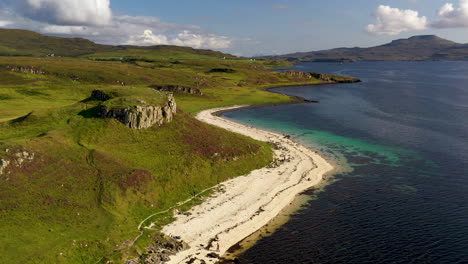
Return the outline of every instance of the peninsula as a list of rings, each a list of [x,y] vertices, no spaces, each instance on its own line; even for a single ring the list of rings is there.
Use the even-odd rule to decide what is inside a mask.
[[[103,46],[83,39],[69,39],[45,36],[29,31],[0,29],[0,92],[0,221],[0,263],[95,263],[141,261],[169,244],[175,252],[186,248],[187,244],[174,244],[173,240],[166,240],[160,231],[180,237],[191,247],[173,260],[188,258],[199,242],[207,246],[208,240],[217,235],[222,247],[220,253],[263,225],[299,192],[317,183],[331,167],[319,155],[280,135],[243,126],[210,114],[237,105],[275,104],[304,102],[304,100],[266,91],[267,87],[312,84],[329,84],[360,81],[354,78],[325,74],[291,71],[280,73],[270,69],[292,65],[283,60],[251,60],[213,51],[171,46]],[[211,231],[200,229],[183,231],[194,222],[213,219],[205,224]],[[223,210],[222,204],[231,200],[243,202],[230,210]],[[240,190],[250,184],[259,188],[238,196]],[[196,216],[200,209],[207,214]]]

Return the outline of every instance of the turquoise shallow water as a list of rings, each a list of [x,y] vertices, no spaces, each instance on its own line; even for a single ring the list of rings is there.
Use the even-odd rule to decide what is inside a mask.
[[[468,62],[362,62],[345,64],[306,63],[295,66],[295,69],[351,75],[362,79],[364,83],[276,89],[275,91],[321,101],[317,104],[304,104],[245,109],[228,113],[223,116],[251,125],[275,131],[289,135],[351,170],[333,176],[337,181],[330,185],[287,223],[271,236],[264,238],[240,257],[241,263],[468,263],[468,86],[466,82],[468,74]]]

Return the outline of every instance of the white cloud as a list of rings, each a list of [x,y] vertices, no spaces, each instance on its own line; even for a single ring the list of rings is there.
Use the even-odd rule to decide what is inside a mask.
[[[4,20],[0,20],[0,27],[4,27],[9,25],[13,23],[14,22]]]
[[[142,35],[135,35],[131,36],[129,40],[124,44],[133,45],[166,45],[189,46],[195,48],[207,48],[222,49],[229,48],[231,44],[231,40],[227,37],[210,34],[200,34],[192,33],[191,31],[185,30],[173,36],[169,37],[165,35],[161,34],[154,34],[152,30],[146,28]]]
[[[391,6],[380,5],[375,12],[375,16],[377,20],[377,23],[368,25],[366,29],[369,33],[375,34],[379,34],[396,35],[403,32],[407,31],[416,30],[422,30],[427,28],[428,22],[427,18],[424,16],[419,16],[419,12],[412,10],[405,10],[389,7]]]
[[[203,35],[201,34],[196,34],[186,30],[184,30],[176,36],[176,38],[171,41],[174,45],[185,46],[189,46],[197,48],[210,47],[218,49],[222,49],[230,47],[231,41],[228,37],[214,35],[212,34]]]
[[[125,43],[123,44],[132,45],[165,45],[169,44],[169,42],[166,36],[159,34],[155,34],[151,31],[153,30],[145,29],[142,35],[130,36],[130,39]]]
[[[195,25],[186,25],[162,22],[159,18],[144,16],[113,15],[109,7],[109,0],[4,0],[0,0],[0,27],[5,26],[32,30],[41,33],[62,36],[76,36],[90,39],[98,43],[118,45],[122,44],[139,45],[171,45],[190,46],[196,48],[221,49],[229,48],[232,42],[231,38],[211,33]],[[19,2],[24,6],[28,6],[30,10],[26,12],[21,12]],[[48,14],[49,19],[43,18],[39,13]],[[43,10],[33,14],[31,9]],[[88,17],[93,17],[94,20],[85,21]],[[102,13],[103,20],[98,19]]]
[[[105,25],[110,23],[112,18],[112,12],[110,6],[110,0],[5,0],[8,6],[14,9],[16,13],[18,13],[33,20],[60,25]]]
[[[452,3],[447,3],[439,9],[438,14],[439,19],[434,23],[433,22],[432,27],[441,28],[467,27],[468,27],[468,0],[460,0],[458,9],[457,7],[456,9]]]

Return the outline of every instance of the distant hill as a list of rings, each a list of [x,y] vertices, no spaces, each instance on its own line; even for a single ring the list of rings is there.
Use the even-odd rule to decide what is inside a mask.
[[[80,38],[65,38],[45,36],[31,31],[12,29],[0,29],[0,55],[27,55],[32,56],[52,54],[60,56],[76,56],[98,52],[118,50],[120,48],[104,45],[100,45],[88,40]]]
[[[26,30],[12,29],[0,29],[0,56],[45,56],[51,54],[58,56],[70,57],[87,56],[98,59],[110,59],[122,57],[134,57],[150,59],[160,56],[170,57],[176,59],[192,59],[203,57],[234,57],[234,56],[210,50],[196,49],[185,47],[163,45],[151,46],[114,46],[97,44],[89,40],[81,38],[67,38],[47,36],[34,32]]]
[[[277,56],[268,56],[264,58],[285,59],[291,61],[360,61],[364,60],[373,61],[394,61],[409,60],[413,61],[424,60],[468,60],[468,44],[461,44],[432,35],[424,35],[422,36],[414,36],[407,39],[401,39],[395,40],[390,43],[379,46],[367,48],[342,48],[320,51],[295,53]]]

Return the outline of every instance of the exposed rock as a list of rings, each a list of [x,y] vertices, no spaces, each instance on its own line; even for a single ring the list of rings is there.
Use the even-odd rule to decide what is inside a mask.
[[[46,74],[46,72],[39,68],[32,66],[23,66],[11,65],[7,65],[6,68],[13,72],[27,73],[32,74]]]
[[[15,153],[8,158],[9,159],[5,158],[0,159],[0,175],[2,175],[6,173],[7,166],[14,165],[17,167],[21,167],[26,161],[30,161],[34,160],[35,154],[36,153],[30,153],[26,151],[20,151],[16,153]]]
[[[346,77],[339,78],[335,75],[312,72],[292,71],[287,71],[282,73],[280,73],[284,76],[286,76],[292,78],[303,80],[308,80],[314,78],[324,82],[333,83],[351,83],[360,82],[360,80],[356,78]]]
[[[30,161],[34,159],[35,154],[34,153],[30,153],[26,151],[21,151],[19,152],[14,154],[14,158],[16,165],[16,166],[21,167],[21,166],[26,160],[30,160]]]
[[[112,98],[108,95],[102,91],[98,90],[93,90],[90,99],[93,100],[102,101],[106,101]]]
[[[208,258],[215,258],[219,259],[221,257],[219,255],[213,252],[209,253],[206,255]]]
[[[126,264],[132,264],[149,263],[154,264],[165,263],[170,260],[170,256],[174,255],[178,252],[189,249],[189,245],[181,240],[177,240],[173,238],[166,236],[162,234],[156,234],[153,238],[153,243],[145,249],[148,251],[144,254],[137,258],[125,261]]]
[[[150,87],[153,88],[159,91],[164,92],[170,92],[175,93],[179,92],[193,94],[203,95],[203,94],[199,89],[195,88],[181,86],[175,85],[164,85],[162,86],[154,85]]]
[[[134,258],[136,259],[131,259],[126,261],[125,264],[140,264],[141,262],[139,258]]]
[[[8,166],[10,163],[10,161],[4,159],[0,159],[0,175],[3,175],[4,171]]]
[[[310,79],[312,78],[312,74],[307,72],[297,71],[287,71],[280,74],[289,77],[304,79]]]
[[[330,82],[334,81],[332,77],[331,76],[327,74],[317,73],[311,72],[313,73],[310,73],[313,77],[322,81]]]
[[[106,118],[114,118],[118,120],[130,128],[137,129],[143,129],[151,127],[156,124],[160,126],[166,122],[171,122],[177,110],[176,102],[172,94],[168,94],[168,100],[166,104],[162,106],[134,106],[125,108],[109,109],[104,105],[100,105],[99,116]]]
[[[310,79],[314,78],[318,79],[322,81],[328,82],[332,82],[333,81],[331,77],[331,75],[319,73],[310,72],[294,71],[287,71],[283,73],[282,74],[282,75],[298,79]]]

